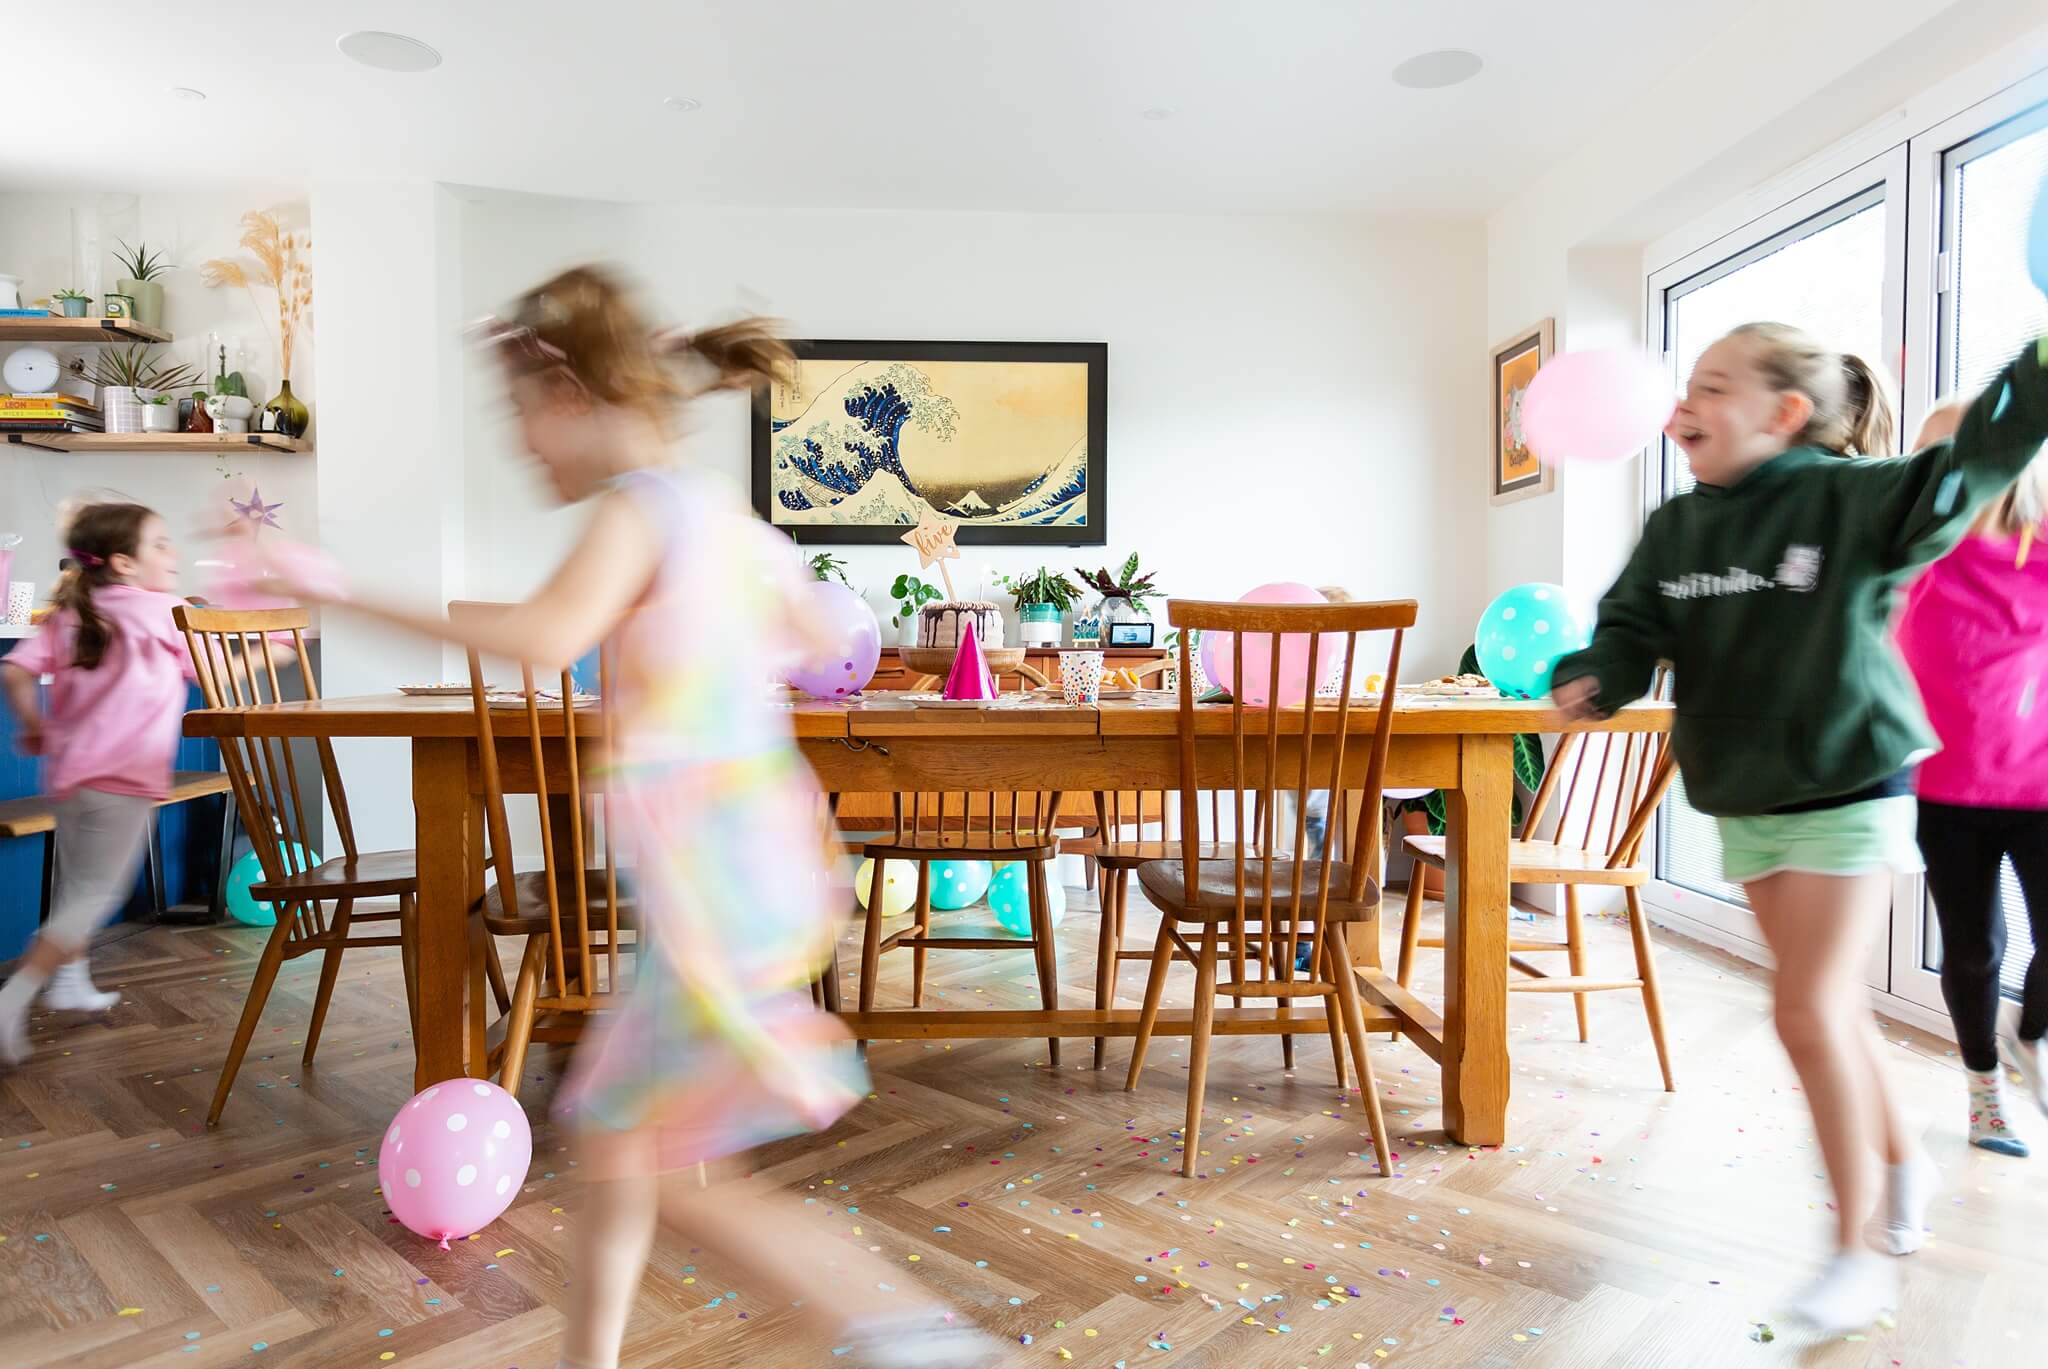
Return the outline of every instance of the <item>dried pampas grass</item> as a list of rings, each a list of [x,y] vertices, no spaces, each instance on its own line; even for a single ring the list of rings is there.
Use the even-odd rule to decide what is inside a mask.
[[[310,266],[310,234],[285,231],[275,215],[262,211],[250,211],[243,216],[240,246],[254,258],[254,264],[231,258],[212,259],[201,265],[202,278],[209,287],[240,287],[253,292],[258,285],[275,291],[280,364],[283,381],[291,380],[294,338],[310,314],[312,293]]]

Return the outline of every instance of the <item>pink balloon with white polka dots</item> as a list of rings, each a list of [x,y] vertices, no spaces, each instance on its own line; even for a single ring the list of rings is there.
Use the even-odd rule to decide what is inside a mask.
[[[448,1242],[481,1230],[505,1211],[525,1181],[531,1161],[532,1142],[527,1118],[514,1098],[492,1082],[456,1078],[427,1088],[401,1107],[381,1138],[378,1169],[381,1192],[393,1215],[410,1230],[447,1248]]]

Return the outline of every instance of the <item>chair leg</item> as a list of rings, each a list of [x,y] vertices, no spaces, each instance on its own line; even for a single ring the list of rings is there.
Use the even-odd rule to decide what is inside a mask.
[[[1337,1005],[1343,1014],[1375,1150],[1382,1177],[1392,1177],[1393,1169],[1382,1104],[1377,1091],[1376,1079],[1367,1049],[1362,1011],[1348,946],[1348,928],[1343,924],[1335,924],[1332,955],[1339,969],[1335,982]]]
[[[511,999],[498,951],[496,938],[486,931],[484,938],[484,968],[497,1010],[501,1017],[509,1012]]]
[[[152,907],[151,912],[153,919],[161,922],[168,908],[160,822],[161,812],[160,808],[151,818],[146,848],[146,859]]]
[[[1333,1057],[1337,1087],[1341,1092],[1347,1088],[1347,1074],[1344,1051],[1343,1020],[1332,999],[1326,1002],[1326,1021]],[[1311,971],[1311,978],[1334,984],[1336,978],[1346,972],[1345,967],[1339,965],[1332,953],[1332,934],[1326,929],[1319,929],[1316,939],[1317,955]]]
[[[1206,925],[1197,961],[1186,1119],[1183,1132],[1184,1152],[1183,1176],[1189,1178],[1195,1177],[1206,1081],[1215,1012],[1218,953],[1216,924],[1212,921]]]
[[[411,896],[403,895],[399,899],[401,947],[401,964],[408,1004],[409,1020],[417,1040],[419,1017],[418,970],[417,953],[418,939],[417,904]]]
[[[1126,1091],[1136,1090],[1159,1012],[1166,978],[1172,959],[1173,945],[1170,934],[1171,914],[1163,914],[1148,975],[1139,1025],[1125,1087]]]
[[[516,984],[508,1015],[499,1080],[500,1087],[516,1098],[534,1023],[540,983],[544,967],[547,939],[546,935],[533,935],[528,938],[517,975]]]
[[[931,891],[932,861],[918,861],[918,873],[914,935],[919,938],[929,937],[931,930]],[[911,1004],[913,1008],[922,1007],[926,978],[927,948],[920,944],[913,947],[913,988]]]
[[[1120,894],[1123,870],[1105,870],[1101,885],[1101,912],[1097,956],[1095,1006],[1098,1012],[1113,1008],[1120,947],[1116,901]],[[1093,1070],[1104,1069],[1107,1037],[1097,1036],[1094,1040]]]
[[[1644,1006],[1666,1091],[1676,1091],[1668,1049],[1654,957],[1654,948],[1649,936],[1648,921],[1641,902],[1639,889],[1630,886],[1625,892],[1638,976],[1641,980]]]
[[[302,1064],[311,1066],[316,1051],[345,949],[352,917],[352,899],[338,899],[326,935],[331,939],[323,952],[322,965],[311,1018],[306,1033]]]
[[[820,971],[819,985],[821,1005],[825,1012],[837,1014],[842,1010],[838,955],[839,933],[836,927],[826,952],[827,957]]]
[[[238,809],[233,794],[222,794],[223,813],[218,863],[210,905],[210,915],[216,922],[225,917],[226,888],[233,861],[234,838],[237,828]]]
[[[1050,917],[1050,901],[1046,861],[1033,860],[1028,862],[1030,910],[1042,1005],[1049,1013],[1058,1009],[1057,949]],[[1061,1043],[1057,1035],[1048,1039],[1050,1069],[1057,1071],[1061,1066]]]
[[[57,843],[56,834],[52,831],[44,835],[38,915],[38,926],[46,923],[53,909],[53,893]]]
[[[1566,948],[1571,974],[1576,977],[1584,976],[1586,964],[1582,914],[1576,885],[1566,884],[1563,888],[1565,911]],[[1574,993],[1576,1016],[1580,1042],[1589,1042],[1589,993]]]
[[[1422,907],[1425,899],[1424,866],[1418,857],[1412,869],[1409,882],[1396,977],[1397,983],[1405,988],[1410,986],[1415,956],[1420,936]]]
[[[288,915],[278,920],[259,960],[242,1014],[238,1022],[206,1120],[208,1128],[217,1125],[283,960],[290,935],[292,920]]]

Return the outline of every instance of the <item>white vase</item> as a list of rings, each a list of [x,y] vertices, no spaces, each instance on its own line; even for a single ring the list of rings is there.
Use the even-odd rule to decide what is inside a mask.
[[[124,386],[101,386],[100,403],[106,433],[134,433],[143,431],[143,407],[135,388]]]
[[[23,278],[10,274],[0,274],[0,308],[12,309],[20,307],[19,288]]]
[[[177,431],[178,409],[176,401],[163,404],[142,404],[143,431],[155,433],[168,433]]]

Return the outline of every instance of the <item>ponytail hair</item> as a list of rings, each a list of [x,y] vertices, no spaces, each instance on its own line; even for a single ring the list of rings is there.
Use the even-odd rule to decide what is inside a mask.
[[[1801,393],[1812,402],[1812,414],[1793,442],[1845,455],[1886,458],[1895,452],[1896,420],[1887,385],[1881,373],[1857,356],[1835,352],[1801,329],[1780,323],[1760,322],[1741,325],[1729,335],[1753,341],[1755,363],[1773,389]]]
[[[95,670],[102,662],[115,632],[111,624],[98,614],[92,598],[96,589],[114,581],[113,557],[139,555],[142,530],[155,511],[135,503],[98,503],[81,507],[59,529],[73,566],[53,594],[53,604],[60,609],[70,608],[77,620],[72,665],[81,670]]]
[[[773,321],[751,317],[692,333],[676,330],[653,334],[626,288],[604,267],[586,266],[568,269],[521,297],[509,322],[491,321],[484,334],[514,374],[562,373],[591,397],[603,403],[637,409],[664,425],[676,406],[699,395],[722,389],[746,389],[784,379],[794,363],[790,348],[776,336]],[[711,372],[708,382],[688,384],[673,362],[693,359]]]

